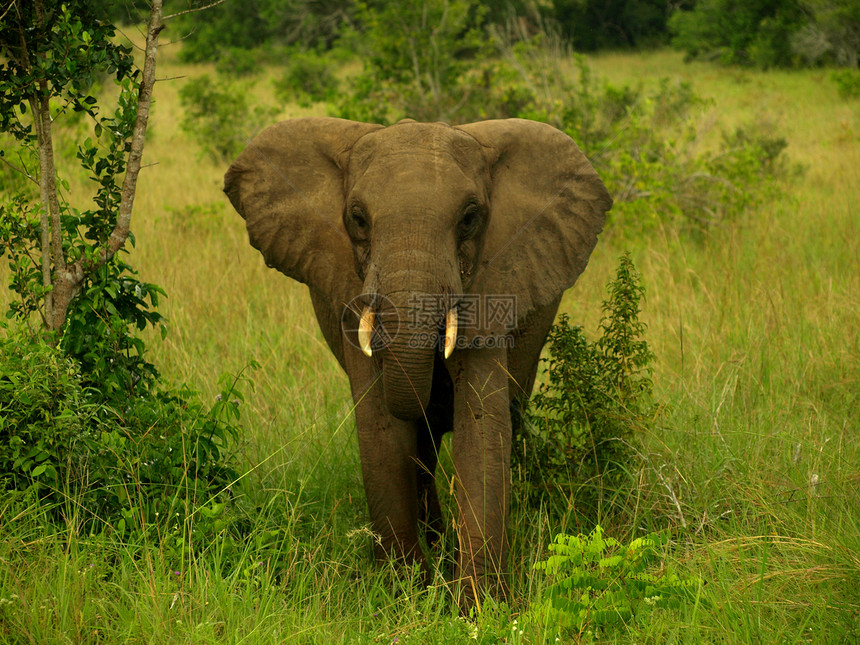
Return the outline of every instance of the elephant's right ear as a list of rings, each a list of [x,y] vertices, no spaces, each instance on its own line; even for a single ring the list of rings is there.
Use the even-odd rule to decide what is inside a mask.
[[[383,126],[333,118],[304,118],[281,122],[262,131],[239,156],[226,173],[224,190],[234,207],[245,220],[251,245],[261,252],[267,265],[336,299],[347,297],[347,289],[355,288],[348,276],[353,276],[357,294],[361,286],[353,269],[354,263],[351,244],[342,224],[344,193],[344,169],[351,147],[362,136]]]

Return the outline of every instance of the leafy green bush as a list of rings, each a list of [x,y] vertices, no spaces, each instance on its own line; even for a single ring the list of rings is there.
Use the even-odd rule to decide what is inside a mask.
[[[657,109],[660,104],[660,93],[651,100],[643,102],[628,118],[625,132],[620,133],[615,145],[595,162],[616,200],[612,219],[624,223],[620,234],[634,238],[662,225],[699,237],[712,228],[736,220],[775,194],[778,190],[777,179],[786,175],[789,169],[783,154],[788,144],[786,140],[763,125],[749,124],[724,134],[716,148],[702,148],[700,131],[690,122],[684,121],[685,127],[676,123],[676,136],[671,136],[672,126],[659,130]],[[668,85],[659,92],[675,92]]]
[[[698,603],[703,580],[698,577],[682,579],[669,568],[660,551],[666,544],[665,536],[654,534],[632,540],[627,546],[610,537],[604,537],[602,528],[598,525],[588,536],[557,535],[548,549],[553,553],[547,560],[536,563],[534,569],[544,572],[552,581],[540,602],[531,608],[524,618],[524,622],[536,623],[581,637],[607,631],[613,627],[643,620],[655,609],[674,609],[689,601]]]
[[[849,68],[856,69],[860,60],[860,4],[852,0],[799,0],[808,21],[792,38],[792,47],[795,53],[804,60],[808,66],[826,64],[833,64]]]
[[[278,99],[285,102],[297,102],[300,106],[309,107],[313,102],[332,101],[336,100],[339,87],[339,83],[332,70],[332,62],[312,51],[294,53],[290,58],[282,77],[273,82]]]
[[[131,330],[142,330],[149,326],[160,326],[162,339],[166,334],[162,316],[156,309],[159,297],[165,293],[159,286],[137,280],[135,270],[120,260],[116,259],[94,272],[70,310],[59,345],[68,355],[80,363],[85,383],[98,387],[106,398],[140,395],[155,386],[159,375],[155,367],[145,359],[144,341]]]
[[[329,48],[337,38],[344,25],[352,24],[353,2],[341,2],[337,0],[256,0],[252,2],[230,3],[220,4],[204,11],[191,12],[180,19],[180,32],[186,34],[180,54],[183,60],[190,62],[213,62],[226,55],[231,56],[236,49],[254,50],[262,46],[289,46],[299,44]]]
[[[229,501],[229,485],[238,479],[231,447],[237,437],[238,402],[243,399],[236,387],[238,379],[227,380],[219,399],[208,410],[190,390],[153,389],[144,396],[115,397],[88,384],[79,363],[46,343],[12,332],[0,341],[0,484],[5,489],[32,491],[46,506],[50,516],[60,521],[74,514],[86,532],[112,532],[126,538],[159,529],[159,519],[179,521],[207,505]]]
[[[793,0],[782,2],[759,0],[740,2],[733,0],[698,0],[690,11],[676,10],[669,19],[668,27],[673,36],[672,43],[692,58],[716,59],[724,63],[764,67],[786,67],[834,64],[856,69],[860,57],[860,5],[852,0]]]
[[[227,76],[243,77],[255,75],[260,69],[260,64],[263,56],[260,50],[256,49],[249,49],[237,47],[230,47],[223,50],[216,63],[216,69],[218,73]]]
[[[547,380],[532,399],[532,408],[520,435],[515,438],[513,453],[514,468],[520,472],[527,498],[540,499],[544,491],[562,490],[566,496],[581,488],[595,490],[595,481],[611,483],[628,470],[625,463],[633,459],[636,437],[648,427],[652,411],[650,367],[654,357],[643,337],[645,326],[639,319],[640,303],[644,290],[628,253],[620,258],[615,279],[609,283],[598,339],[592,342],[587,340],[581,327],[571,327],[564,313],[549,334],[548,341],[551,357],[547,361]]]
[[[181,127],[198,142],[204,152],[217,161],[229,161],[236,157],[258,131],[269,124],[277,113],[277,108],[257,104],[251,107],[247,87],[219,78],[212,79],[208,74],[188,81],[180,90],[179,95],[183,111]]]
[[[791,45],[792,37],[803,25],[803,16],[799,1],[775,2],[768,0],[752,0],[740,2],[736,0],[698,0],[691,11],[676,11],[669,19],[669,29],[673,34],[673,44],[691,57],[718,59],[724,63],[764,67],[781,66],[792,66],[795,62]]]
[[[352,119],[390,123],[407,116],[422,121],[464,122],[470,119],[475,68],[487,57],[487,42],[480,28],[485,9],[473,0],[396,0],[380,6],[357,2],[357,19],[363,25],[364,69],[352,82],[352,86],[335,108],[334,115]]]
[[[860,97],[860,70],[854,69],[843,69],[841,70],[834,70],[831,74],[831,78],[837,86],[839,94],[843,99],[850,99]]]

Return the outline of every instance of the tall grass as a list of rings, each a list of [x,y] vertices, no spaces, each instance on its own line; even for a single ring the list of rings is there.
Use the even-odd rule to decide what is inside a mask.
[[[840,99],[826,72],[750,72],[682,62],[674,53],[600,55],[590,60],[597,73],[617,83],[652,83],[665,76],[690,81],[698,92],[715,100],[705,120],[727,128],[756,119],[770,124],[789,140],[788,156],[805,171],[784,181],[783,197],[696,243],[667,229],[630,250],[643,277],[648,341],[657,356],[654,380],[661,411],[645,446],[645,460],[636,489],[620,493],[630,510],[627,521],[604,517],[606,531],[619,539],[666,527],[680,536],[674,565],[707,580],[702,606],[653,616],[646,625],[613,634],[617,642],[856,642],[860,637],[860,345],[860,104]],[[150,339],[151,358],[170,380],[189,383],[211,398],[218,390],[218,376],[258,360],[255,391],[246,397],[243,506],[256,538],[230,548],[213,541],[176,568],[159,543],[133,545],[78,533],[73,515],[63,531],[41,521],[36,503],[15,497],[0,500],[0,643],[467,642],[476,628],[457,618],[443,573],[452,564],[450,547],[439,552],[440,576],[425,592],[406,573],[372,565],[346,379],[324,345],[305,288],[266,268],[220,191],[224,168],[203,157],[179,128],[179,80],[158,83],[146,158],[133,222],[138,243],[130,258],[143,279],[163,286],[169,295],[163,308],[171,331],[163,344]],[[532,568],[555,532],[585,530],[575,508],[561,520],[515,506],[511,519],[511,597],[507,605],[485,607],[476,624],[481,642],[554,642],[556,633],[511,630],[512,622],[542,590]],[[620,220],[603,237],[583,278],[564,298],[562,309],[588,330],[596,330],[604,288],[623,249]],[[160,59],[159,77],[194,76],[212,70],[179,64],[168,47]],[[265,79],[257,84],[258,99],[273,102]],[[284,105],[283,118],[309,113]]]

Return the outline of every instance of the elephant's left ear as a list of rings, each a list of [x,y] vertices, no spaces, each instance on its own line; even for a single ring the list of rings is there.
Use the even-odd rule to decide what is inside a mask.
[[[480,264],[476,271],[470,292],[516,296],[517,324],[521,324],[532,311],[556,301],[566,289],[572,286],[585,267],[605,222],[605,214],[611,208],[612,200],[606,188],[576,143],[564,133],[546,124],[521,119],[489,120],[459,127],[484,146],[491,167],[490,220]]]

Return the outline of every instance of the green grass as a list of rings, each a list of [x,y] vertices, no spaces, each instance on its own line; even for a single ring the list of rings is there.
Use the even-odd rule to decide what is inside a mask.
[[[701,575],[706,581],[701,605],[653,615],[638,627],[611,632],[606,642],[652,643],[852,643],[860,639],[860,219],[860,102],[841,100],[826,71],[757,72],[683,63],[679,55],[665,51],[648,54],[604,54],[591,60],[597,73],[617,83],[651,83],[662,77],[685,79],[715,101],[703,117],[712,133],[754,120],[770,124],[789,141],[788,156],[805,171],[784,181],[783,197],[697,243],[666,230],[631,249],[647,292],[648,340],[656,354],[655,390],[662,409],[644,446],[645,460],[634,489],[618,493],[629,512],[602,518],[607,532],[622,541],[646,530],[669,528],[680,538],[670,557],[681,575]],[[178,81],[159,82],[145,162],[158,164],[142,172],[134,223],[138,243],[130,258],[145,280],[164,286],[170,332],[164,344],[150,338],[151,357],[170,381],[190,383],[211,399],[218,391],[218,376],[260,362],[244,411],[242,511],[255,536],[242,545],[217,540],[178,560],[163,541],[135,545],[79,534],[73,512],[62,529],[44,524],[37,504],[15,497],[0,499],[0,643],[243,643],[468,642],[475,627],[459,619],[443,574],[451,567],[451,548],[438,552],[440,575],[426,592],[405,574],[373,565],[346,379],[324,345],[305,288],[266,268],[220,191],[224,167],[201,157],[179,128]],[[511,598],[507,606],[485,606],[475,622],[479,642],[553,643],[557,634],[536,628],[511,629],[546,583],[532,571],[554,534],[591,529],[575,509],[555,520],[514,505],[511,521]],[[624,246],[619,220],[604,235],[581,282],[565,296],[562,310],[594,333],[604,291]],[[159,78],[200,74],[212,70],[177,63],[169,47],[160,60]],[[260,99],[274,102],[266,79],[257,84]],[[285,106],[284,118],[309,113]]]

